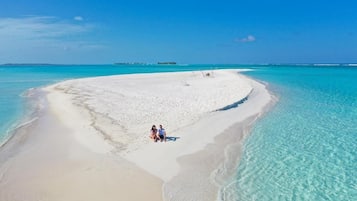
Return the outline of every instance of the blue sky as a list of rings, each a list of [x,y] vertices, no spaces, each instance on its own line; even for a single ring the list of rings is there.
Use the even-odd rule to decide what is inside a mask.
[[[357,63],[357,2],[345,0],[335,1],[309,0],[292,1],[284,0],[205,1],[199,0],[163,1],[85,0],[0,0],[0,63],[18,62],[41,63],[81,63],[92,64],[120,62],[145,62],[154,63],[158,61],[176,61],[180,63],[341,63]]]

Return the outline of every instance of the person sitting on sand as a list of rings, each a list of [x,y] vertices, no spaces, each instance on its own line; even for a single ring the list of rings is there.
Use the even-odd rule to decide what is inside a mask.
[[[159,138],[161,142],[164,141],[166,142],[166,132],[164,128],[163,129],[162,125],[158,126],[160,127],[158,133],[158,140]]]
[[[153,125],[150,131],[150,136],[148,136],[152,139],[153,139],[154,142],[157,142],[158,139],[157,134],[157,129],[155,125]]]

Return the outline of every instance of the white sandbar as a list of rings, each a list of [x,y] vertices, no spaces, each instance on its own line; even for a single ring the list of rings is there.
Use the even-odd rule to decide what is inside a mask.
[[[237,70],[206,71],[124,75],[89,78],[65,81],[45,88],[51,113],[64,128],[68,130],[63,140],[78,148],[68,150],[63,146],[54,146],[56,150],[66,149],[65,159],[61,158],[60,173],[68,176],[56,181],[46,182],[47,194],[51,194],[46,200],[58,200],[62,198],[86,198],[84,191],[90,191],[97,199],[104,190],[93,193],[100,185],[88,185],[88,189],[84,190],[84,184],[89,180],[104,182],[100,178],[105,177],[111,193],[112,185],[116,185],[116,180],[121,177],[124,182],[117,182],[118,188],[123,185],[133,186],[139,179],[142,184],[141,191],[145,193],[145,200],[158,200],[157,195],[163,195],[164,200],[212,200],[217,196],[219,187],[225,179],[217,179],[220,171],[229,171],[220,169],[227,159],[225,152],[228,143],[240,143],[244,137],[242,132],[233,133],[234,136],[241,136],[230,142],[217,141],[217,137],[224,134],[228,129],[250,118],[255,119],[260,116],[272,99],[264,85],[240,75]],[[155,143],[149,139],[149,130],[153,124],[157,125],[162,124],[166,129],[169,141]],[[74,177],[81,187],[75,192],[64,191],[58,192],[58,199],[49,192],[57,188],[59,184],[64,185],[71,182],[70,174]],[[137,193],[136,189],[127,188],[116,198],[125,200],[126,196]],[[62,145],[61,137],[53,138],[46,137],[46,143],[51,144],[51,140]],[[202,159],[205,153],[213,156],[212,163]],[[86,168],[99,170],[87,175]],[[130,178],[122,175],[134,175],[135,181],[130,182]],[[145,191],[146,187],[153,189],[154,193]],[[192,174],[196,172],[201,174],[192,179]],[[162,187],[163,183],[163,193],[154,190]],[[105,161],[106,166],[97,165],[101,161]],[[216,144],[218,148],[210,149],[211,144]],[[129,200],[141,200],[140,196]],[[73,158],[80,162],[73,164]],[[118,195],[114,193],[108,200]],[[194,168],[187,173],[188,167]],[[184,185],[191,187],[185,190]],[[36,151],[37,156],[42,151]],[[42,167],[48,169],[51,165]],[[237,164],[236,158],[232,163]],[[239,101],[243,102],[235,107]],[[252,124],[251,120],[245,124]],[[41,182],[47,178],[42,178]]]

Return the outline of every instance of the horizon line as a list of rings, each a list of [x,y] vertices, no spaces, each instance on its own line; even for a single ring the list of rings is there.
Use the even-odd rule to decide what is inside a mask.
[[[169,65],[173,66],[178,65],[176,66],[185,65],[258,65],[262,66],[275,65],[298,65],[302,66],[306,65],[325,66],[357,66],[357,62],[355,63],[343,62],[339,63],[329,62],[300,63],[183,63],[167,64],[165,63],[163,64],[159,62],[154,63],[144,62],[126,62],[104,63],[52,63],[41,63],[43,62],[38,63],[34,62],[35,63],[28,62],[30,63],[24,62],[26,63],[6,63],[0,64],[0,66],[24,66],[28,65],[45,66],[62,66],[77,65],[75,66],[82,65],[124,65],[122,66],[129,65],[158,65],[162,66]]]

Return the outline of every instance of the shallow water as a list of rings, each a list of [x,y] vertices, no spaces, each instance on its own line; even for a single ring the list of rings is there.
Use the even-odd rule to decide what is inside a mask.
[[[258,200],[334,200],[357,200],[357,69],[341,67],[319,68],[304,67],[294,68],[280,66],[261,69],[246,74],[255,78],[268,82],[271,90],[279,97],[279,102],[266,116],[256,123],[250,136],[246,141],[242,158],[236,176],[222,190],[221,195],[223,200],[239,200],[243,201]]]

